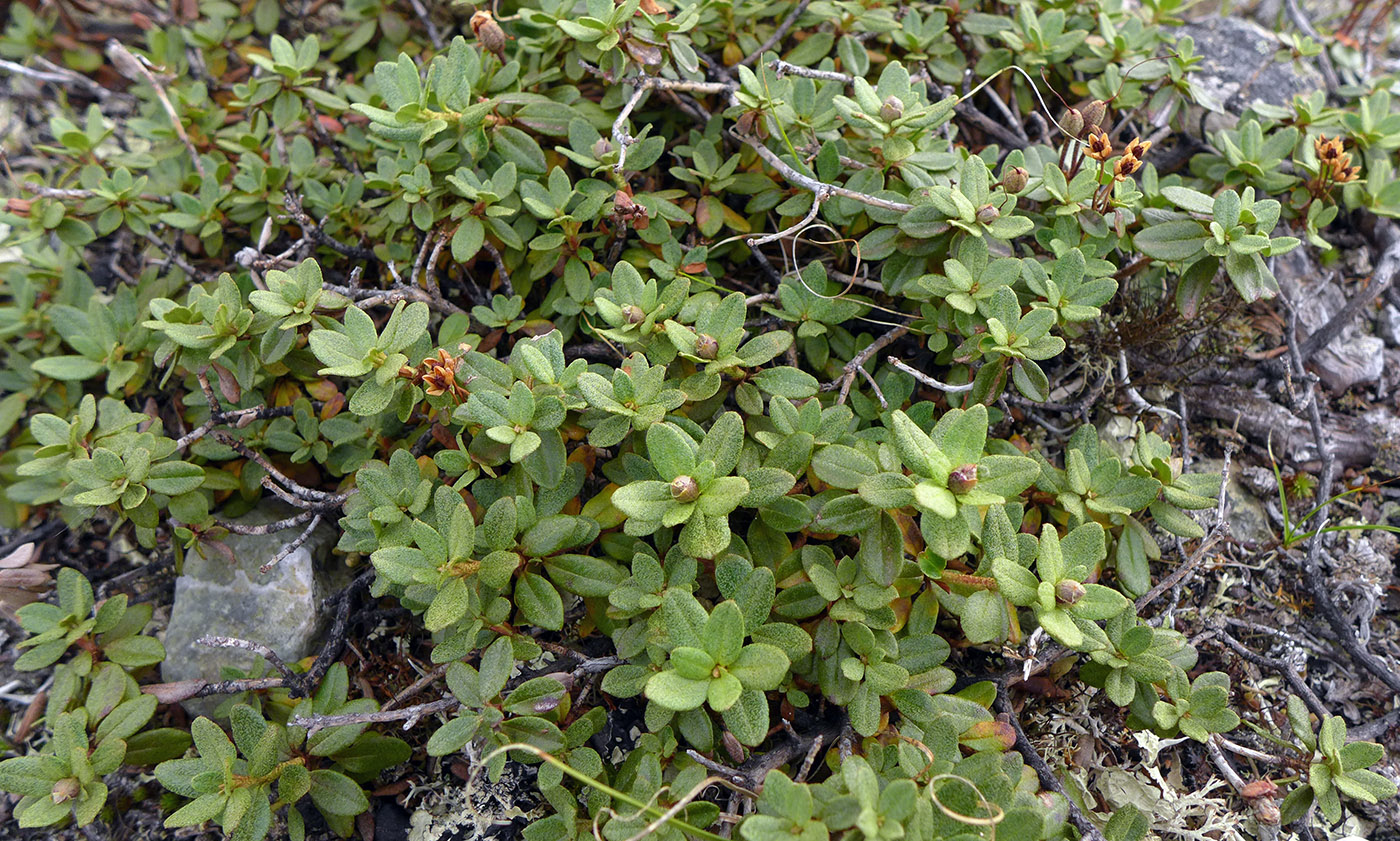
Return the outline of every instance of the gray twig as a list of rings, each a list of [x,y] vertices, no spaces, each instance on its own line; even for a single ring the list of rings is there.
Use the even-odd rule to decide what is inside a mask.
[[[196,644],[208,647],[235,648],[255,653],[262,657],[279,673],[286,684],[294,684],[299,680],[297,676],[283,660],[272,649],[260,643],[239,638],[208,635],[196,639]]]

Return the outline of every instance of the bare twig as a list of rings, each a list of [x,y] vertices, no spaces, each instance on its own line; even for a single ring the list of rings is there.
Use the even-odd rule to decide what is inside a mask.
[[[1217,504],[1215,520],[1210,529],[1190,557],[1176,570],[1135,601],[1134,608],[1139,613],[1167,591],[1175,587],[1189,575],[1193,573],[1212,548],[1229,533],[1229,523],[1225,516],[1228,499],[1227,489],[1232,449],[1227,447],[1224,453],[1222,472],[1222,483],[1219,500]]]
[[[302,533],[285,545],[268,561],[260,566],[260,572],[266,574],[276,565],[299,549],[306,541],[320,524],[322,520],[322,514],[317,513],[311,519]]]
[[[63,200],[82,200],[96,197],[96,193],[90,190],[75,188],[56,188],[24,181],[20,181],[15,183],[20,189],[38,196]],[[168,197],[152,193],[140,193],[137,198],[154,203],[171,204]]]
[[[821,391],[839,390],[837,405],[844,403],[849,393],[850,388],[857,375],[857,371],[863,368],[864,363],[885,347],[907,334],[910,328],[907,323],[896,327],[879,337],[855,355],[851,361],[846,364],[843,375],[839,378],[821,386]]]
[[[483,242],[482,247],[491,257],[495,264],[500,281],[502,293],[507,297],[512,297],[515,293],[502,255],[495,245],[488,240]]]
[[[1326,40],[1318,32],[1301,8],[1297,0],[1284,0],[1284,7],[1290,19],[1302,33],[1320,44],[1322,48],[1319,52],[1319,68],[1322,74],[1325,86],[1329,94],[1334,93],[1341,84],[1335,68],[1328,52]]]
[[[36,56],[34,60],[47,66],[42,70],[32,68],[7,60],[0,59],[0,69],[37,81],[79,88],[94,97],[100,102],[105,102],[115,96],[114,92],[105,88],[83,75],[51,63],[41,57]]]
[[[975,386],[974,382],[958,385],[944,383],[916,369],[894,356],[889,356],[886,360],[888,364],[912,376],[917,380],[933,388],[949,393],[961,393],[969,391]]]
[[[313,734],[324,728],[352,724],[365,724],[395,721],[404,721],[403,730],[411,729],[423,717],[457,709],[461,705],[457,698],[449,696],[438,700],[409,707],[373,712],[330,715],[293,716],[288,722],[288,726],[308,728],[308,735]]]
[[[429,11],[424,5],[422,0],[410,0],[412,7],[424,25],[433,47],[440,50],[443,46],[442,38],[437,27],[432,20]]]
[[[349,498],[350,494],[334,494],[306,487],[289,478],[275,467],[262,454],[248,448],[243,442],[226,433],[215,431],[211,435],[221,443],[234,449],[246,458],[254,461],[285,489],[302,499],[331,506],[341,505]]]
[[[804,218],[790,227],[774,233],[756,237],[751,237],[746,240],[746,245],[752,248],[795,235],[801,231],[815,219],[823,204],[831,195],[827,185],[822,185],[814,194],[812,206]]]
[[[248,535],[265,535],[300,526],[316,516],[316,512],[308,510],[284,519],[264,524],[251,525],[216,519],[215,524],[235,534]]]
[[[1020,135],[1011,128],[1003,125],[995,119],[984,113],[969,99],[964,99],[955,106],[955,112],[980,130],[996,139],[1006,146],[1013,149],[1022,149],[1029,145],[1029,140]],[[986,92],[991,92],[989,87]]]
[[[287,683],[296,683],[298,679],[296,675],[284,661],[272,649],[260,643],[239,638],[208,635],[196,639],[196,644],[208,647],[235,648],[251,652],[263,657],[282,677],[283,681]]]
[[[1069,819],[1079,831],[1083,841],[1105,841],[1103,834],[1083,813],[1073,799],[1067,795],[1063,786],[1049,765],[1037,752],[1027,736],[1011,703],[1007,687],[1004,682],[999,685],[994,707],[1013,728],[1016,740],[1015,747],[1035,772],[1042,788],[1060,794],[1068,806]]]
[[[372,260],[376,257],[371,249],[348,245],[327,234],[323,229],[304,209],[301,196],[289,191],[284,198],[284,206],[297,224],[302,228],[304,234],[316,242],[331,248],[344,256],[359,260]]]
[[[382,710],[390,710],[398,707],[401,703],[409,698],[413,697],[444,676],[451,662],[440,664],[397,693],[383,705]]]
[[[1308,383],[1304,398],[1315,445],[1322,460],[1322,469],[1314,497],[1322,502],[1308,523],[1314,528],[1304,559],[1304,577],[1318,612],[1329,625],[1345,651],[1394,692],[1400,693],[1400,676],[1363,645],[1332,597],[1332,587],[1322,567],[1322,546],[1327,536],[1325,526],[1331,507],[1331,493],[1334,480],[1335,458],[1323,427],[1314,376],[1305,371],[1296,333],[1297,319],[1296,309],[1290,307],[1287,327],[1285,331],[1292,370],[1296,378]]]
[[[748,65],[761,58],[764,53],[778,44],[805,11],[810,4],[811,0],[799,0],[787,16],[777,27],[770,37],[763,42],[759,47],[741,60],[739,64]]]
[[[326,606],[335,605],[335,619],[326,636],[327,641],[307,672],[292,686],[291,697],[308,697],[318,686],[322,677],[339,656],[346,642],[346,631],[355,594],[368,586],[374,573],[370,570],[366,570],[347,586],[325,601]]]
[[[826,71],[803,67],[779,59],[769,63],[769,67],[774,70],[778,78],[788,75],[827,81],[835,81],[850,85],[854,78],[852,75],[835,71]]]
[[[780,159],[777,154],[755,138],[741,134],[731,129],[730,134],[750,146],[767,163],[779,172],[786,181],[818,194],[848,198],[869,206],[901,213],[906,213],[913,209],[913,204],[888,200],[840,186],[828,184],[801,173]]]
[[[1238,774],[1229,760],[1222,751],[1222,744],[1227,742],[1218,734],[1212,734],[1205,744],[1207,751],[1216,767],[1238,795],[1250,806],[1259,825],[1261,839],[1272,839],[1277,837],[1277,828],[1280,821],[1279,809],[1270,795],[1250,797],[1246,782]],[[1246,750],[1233,743],[1227,743],[1230,748]],[[1267,753],[1257,755],[1267,757]],[[1276,757],[1268,757],[1276,761]]]
[[[1258,666],[1270,669],[1280,674],[1292,690],[1308,707],[1310,711],[1322,718],[1329,714],[1322,702],[1291,665],[1282,659],[1269,657],[1250,650],[1228,633],[1223,626],[1217,626],[1214,630],[1215,637],[1243,659]]]
[[[202,179],[207,176],[198,151],[190,139],[161,79],[147,66],[147,62],[132,53],[116,39],[112,39],[107,42],[105,50],[114,67],[124,76],[134,81],[146,81],[152,87],[173,125],[175,132],[187,149],[195,170]]]
[[[1368,288],[1357,292],[1330,320],[1299,344],[1298,353],[1304,363],[1308,362],[1315,354],[1330,344],[1361,311],[1386,292],[1393,284],[1400,271],[1400,232],[1393,223],[1383,220],[1378,225],[1377,238],[1382,245],[1382,251]]]
[[[727,94],[732,97],[735,87],[732,83],[677,80],[651,76],[637,76],[621,80],[622,84],[634,85],[635,89],[614,121],[612,128],[612,138],[618,153],[618,160],[612,169],[617,173],[624,172],[627,150],[636,139],[626,130],[627,120],[649,91],[658,89],[671,91],[707,94]]]

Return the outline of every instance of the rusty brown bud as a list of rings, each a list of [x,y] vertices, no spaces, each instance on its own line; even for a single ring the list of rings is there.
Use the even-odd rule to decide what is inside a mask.
[[[612,151],[612,144],[607,138],[600,138],[592,145],[591,152],[594,158],[601,159]]]
[[[622,312],[628,324],[640,324],[645,318],[645,314],[640,307],[633,304],[629,304],[622,307]]]
[[[977,209],[976,217],[978,222],[985,225],[989,225],[997,220],[1000,216],[1000,212],[993,204],[986,204]]]
[[[978,466],[974,464],[967,464],[956,469],[950,473],[948,481],[948,489],[955,494],[964,494],[976,487],[978,480]]]
[[[1019,167],[1012,167],[1003,174],[1002,182],[1002,186],[1005,191],[1010,194],[1017,194],[1026,188],[1028,181],[1029,175],[1026,169]]]
[[[1086,594],[1086,587],[1081,583],[1071,579],[1066,579],[1059,582],[1056,588],[1056,598],[1059,603],[1066,605],[1076,604]]]
[[[698,485],[694,478],[686,475],[681,475],[672,480],[669,487],[672,498],[677,502],[686,503],[694,502],[699,497],[699,490]]]
[[[716,359],[718,355],[718,344],[716,339],[710,335],[701,333],[697,335],[695,350],[695,355],[701,359],[710,360]]]

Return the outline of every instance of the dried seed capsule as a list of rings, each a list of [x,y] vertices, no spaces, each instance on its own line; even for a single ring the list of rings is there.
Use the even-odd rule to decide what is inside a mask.
[[[1059,603],[1066,605],[1076,604],[1086,593],[1086,587],[1081,583],[1070,578],[1059,582],[1056,588],[1056,598]]]
[[[978,480],[978,466],[974,464],[968,464],[960,467],[950,473],[948,481],[948,489],[955,494],[964,494],[976,487]]]
[[[898,97],[891,95],[884,100],[880,108],[879,115],[884,122],[892,122],[903,116],[904,112],[904,106],[902,102]]]
[[[1010,194],[1016,194],[1025,189],[1028,182],[1028,174],[1027,170],[1021,167],[1013,167],[1004,173],[1002,180],[1002,186],[1005,191]]]
[[[488,10],[479,10],[470,17],[470,27],[483,47],[498,57],[505,64],[504,51],[506,36],[503,30]]]
[[[1085,120],[1083,115],[1078,109],[1070,108],[1065,112],[1060,121],[1061,127],[1069,134],[1074,137],[1078,137],[1083,131],[1085,127]]]
[[[1000,212],[993,204],[987,204],[977,209],[976,217],[978,222],[985,225],[989,225],[997,220],[1000,216]]]
[[[701,333],[697,335],[695,350],[695,355],[701,359],[710,360],[716,359],[718,355],[718,344],[716,339],[709,335]]]
[[[686,475],[681,475],[672,480],[669,487],[672,498],[677,501],[683,503],[695,502],[699,495],[699,488],[694,478]]]
[[[1081,112],[1085,123],[1085,127],[1090,129],[1097,128],[1102,124],[1106,115],[1107,103],[1101,100],[1095,99],[1088,104]]]

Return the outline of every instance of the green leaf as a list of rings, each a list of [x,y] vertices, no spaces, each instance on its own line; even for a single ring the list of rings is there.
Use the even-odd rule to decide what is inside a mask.
[[[515,603],[526,620],[532,624],[551,630],[561,630],[563,626],[564,612],[562,599],[556,588],[544,576],[531,572],[522,576],[518,581],[515,588]]]
[[[1156,224],[1146,228],[1134,236],[1134,246],[1148,257],[1169,262],[1182,262],[1190,259],[1200,253],[1206,242],[1210,239],[1199,222],[1192,220],[1176,220]]]
[[[655,674],[646,682],[645,693],[648,698],[662,707],[678,712],[697,708],[705,703],[709,689],[709,680],[693,680],[681,677],[676,671],[667,670]]]
[[[310,795],[315,806],[324,814],[328,815],[352,817],[368,810],[369,802],[360,786],[348,777],[332,770],[318,769],[310,773],[311,780]]]
[[[734,662],[740,655],[746,633],[743,614],[736,602],[731,599],[716,605],[706,622],[701,632],[701,639],[704,648],[717,663],[723,666],[727,666]]]
[[[752,643],[743,647],[742,651],[729,667],[729,672],[739,679],[745,689],[764,691],[777,689],[786,677],[791,664],[786,654],[780,649],[774,646],[762,643]]]

